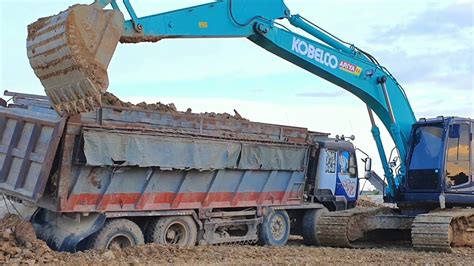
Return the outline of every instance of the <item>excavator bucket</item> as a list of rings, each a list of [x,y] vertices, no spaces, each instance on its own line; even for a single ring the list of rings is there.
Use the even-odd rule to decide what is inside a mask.
[[[27,53],[32,68],[44,87],[46,93],[50,98],[56,111],[62,115],[71,115],[92,110],[101,104],[101,95],[109,86],[107,69],[123,31],[124,17],[120,11],[101,9],[94,5],[75,5],[57,15],[40,19],[36,22],[28,26]]]

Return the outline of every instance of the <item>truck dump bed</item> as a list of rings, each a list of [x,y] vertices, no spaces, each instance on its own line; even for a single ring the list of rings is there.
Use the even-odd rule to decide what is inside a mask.
[[[58,212],[126,212],[207,208],[218,208],[301,204],[309,149],[313,135],[328,135],[312,132],[304,128],[265,124],[233,119],[224,119],[184,113],[163,113],[105,106],[94,111],[72,117],[66,122],[65,118],[35,111],[16,108],[0,108],[0,133],[2,138],[0,153],[1,164],[0,189],[3,193],[36,203],[40,206]]]
[[[64,120],[57,116],[33,111],[16,108],[0,108],[0,192],[4,192],[12,196],[31,201],[36,201],[41,197],[46,185],[64,127]]]

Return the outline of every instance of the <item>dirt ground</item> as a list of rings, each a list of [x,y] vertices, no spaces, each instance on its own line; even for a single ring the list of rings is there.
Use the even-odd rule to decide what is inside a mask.
[[[72,264],[76,265],[91,264],[132,264],[136,265],[149,264],[296,264],[401,264],[459,264],[470,265],[474,260],[474,249],[457,249],[453,254],[417,252],[407,247],[389,247],[369,249],[345,249],[310,247],[304,245],[299,237],[292,237],[287,247],[269,247],[234,245],[214,246],[200,246],[189,248],[166,247],[152,244],[120,250],[78,252],[74,254],[57,252],[50,250],[44,242],[36,239],[32,226],[28,223],[13,215],[8,215],[0,221],[0,264]]]

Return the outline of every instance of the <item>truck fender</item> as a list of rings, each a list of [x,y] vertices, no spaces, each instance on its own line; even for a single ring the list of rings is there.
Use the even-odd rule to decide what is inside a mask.
[[[39,209],[32,217],[31,221],[39,239],[44,240],[53,250],[68,252],[74,252],[78,251],[78,244],[83,240],[100,230],[106,221],[106,215],[99,213],[91,213],[87,216],[76,214],[76,218],[68,215],[57,213],[44,209]]]

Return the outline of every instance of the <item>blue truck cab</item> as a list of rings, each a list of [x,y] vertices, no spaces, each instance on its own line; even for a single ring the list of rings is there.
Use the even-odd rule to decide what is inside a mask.
[[[322,203],[331,211],[348,209],[355,207],[359,192],[359,183],[357,163],[357,159],[353,143],[346,139],[337,138],[330,138],[318,137],[316,141],[318,148],[311,155],[309,164],[307,177],[310,181],[309,183],[314,185],[313,195],[317,201]]]

